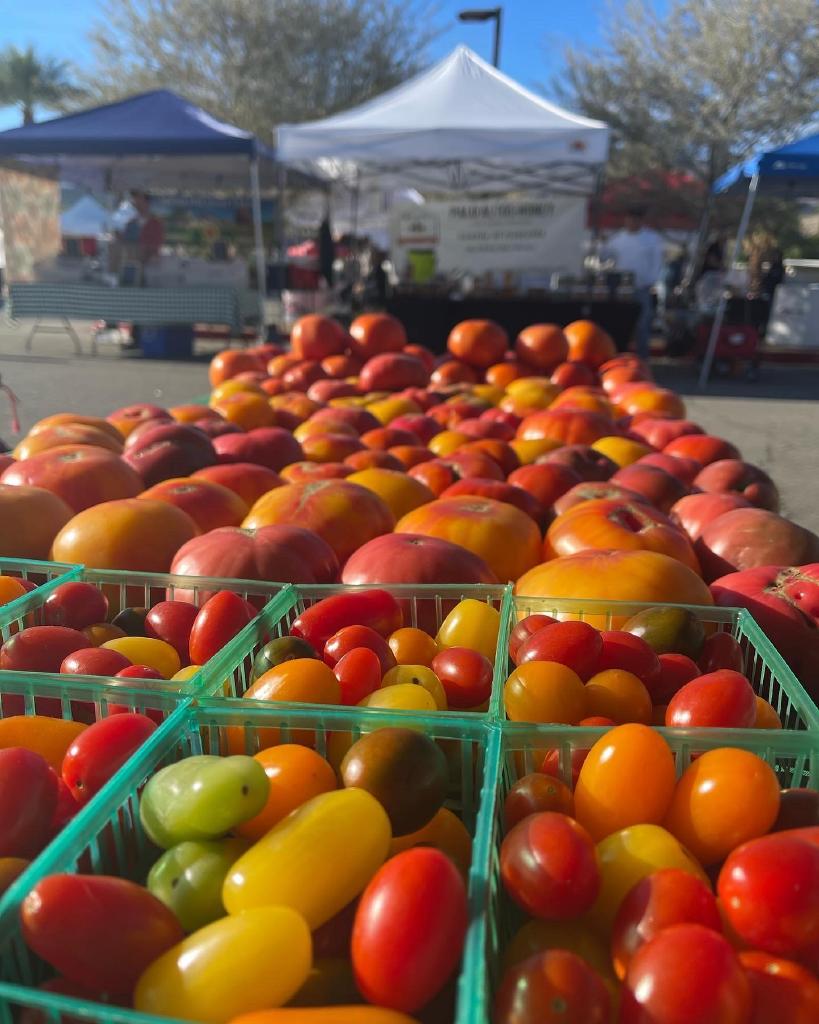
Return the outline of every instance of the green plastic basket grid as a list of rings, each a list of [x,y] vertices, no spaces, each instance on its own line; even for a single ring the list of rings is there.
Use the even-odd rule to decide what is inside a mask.
[[[77,578],[81,571],[81,566],[64,563],[0,557],[0,575],[5,575],[33,582],[37,588],[0,607],[0,621],[21,618],[32,608],[40,605],[51,592],[62,583]]]
[[[494,779],[487,778],[487,785],[495,783],[487,805],[481,808],[482,824],[489,833],[480,839],[481,854],[487,856],[482,867],[486,874],[483,889],[487,902],[482,916],[486,926],[480,933],[464,970],[470,974],[469,986],[473,996],[467,1013],[457,1024],[490,1024],[492,1003],[501,975],[504,949],[526,918],[505,893],[500,880],[499,852],[504,833],[503,802],[512,784],[521,777],[537,769],[542,758],[535,751],[555,750],[559,752],[560,775],[567,784],[571,783],[571,755],[574,750],[588,749],[608,730],[601,728],[520,725],[506,722],[499,727],[501,749]],[[734,730],[681,730],[659,729],[675,753],[678,776],[690,763],[693,755],[714,748],[731,746],[753,751],[774,767],[783,787],[814,788],[819,787],[819,735],[809,732]]]
[[[251,685],[253,659],[265,643],[274,638],[288,635],[293,622],[307,607],[333,595],[370,589],[388,590],[403,605],[405,626],[421,625],[434,634],[446,616],[459,601],[469,598],[488,603],[500,612],[500,627],[496,651],[492,701],[501,691],[506,675],[506,639],[512,604],[512,586],[447,584],[423,585],[404,585],[376,584],[364,586],[326,585],[295,585],[282,593],[279,600],[268,605],[258,619],[248,625],[222,652],[209,662],[203,673],[204,681],[200,694],[206,696],[241,697]],[[396,714],[413,715],[432,729],[442,712],[425,715],[407,711]],[[464,712],[459,716],[470,720],[488,717],[482,713]],[[382,709],[373,709],[370,713],[380,715]],[[299,705],[286,704],[290,709]]]
[[[169,1020],[40,991],[34,987],[53,973],[27,949],[21,935],[18,910],[26,894],[42,877],[61,872],[112,874],[142,882],[160,851],[153,848],[143,833],[138,817],[138,795],[147,778],[163,765],[195,753],[223,753],[236,748],[228,742],[226,729],[244,728],[246,750],[259,749],[258,729],[278,728],[280,742],[288,742],[293,730],[312,732],[316,750],[325,755],[329,733],[348,732],[354,737],[377,728],[406,724],[406,715],[385,711],[376,716],[364,710],[310,707],[289,708],[234,700],[206,700],[183,703],[20,878],[10,887],[0,906],[0,1023],[11,1024],[22,1008],[37,1009],[54,1024],[78,1018],[108,1024],[119,1022],[154,1024]],[[416,725],[443,744],[450,770],[450,786],[446,805],[457,812],[474,838],[472,863],[468,885],[470,922],[457,990],[456,1024],[466,1024],[474,1018],[475,970],[485,946],[486,870],[492,826],[488,816],[494,806],[501,738],[500,730],[473,718],[440,715]]]
[[[286,603],[289,584],[272,582],[110,570],[88,569],[78,565],[68,576],[72,581],[90,582],[104,590],[112,606],[125,607],[143,607],[184,594],[197,603],[216,591],[231,590],[262,608],[269,606],[274,611]],[[61,577],[5,606],[0,606],[0,643],[8,640],[11,635],[26,626],[42,624],[43,606],[49,593],[66,578]],[[201,670],[185,681],[145,680],[140,682],[141,687],[156,692],[193,693],[202,688],[203,674]],[[48,680],[55,684],[65,680],[65,676],[40,673],[20,673],[34,681]],[[105,677],[75,676],[72,678],[99,684]],[[5,673],[0,673],[0,695],[4,690]],[[119,686],[119,680],[111,685]]]
[[[662,603],[663,607],[681,608],[691,611],[708,627],[729,632],[740,642],[744,656],[743,671],[753,685],[755,692],[771,703],[779,715],[785,730],[819,730],[819,709],[747,609]],[[512,613],[502,623],[499,641],[507,652],[509,632],[518,620],[530,614],[542,613],[563,619],[581,619],[603,630],[621,628],[626,619],[643,610],[659,606],[660,602],[645,603],[544,598],[517,596],[512,601]],[[502,692],[493,695],[492,715],[500,720],[504,717]],[[504,667],[511,671],[514,666],[511,661],[503,660]]]

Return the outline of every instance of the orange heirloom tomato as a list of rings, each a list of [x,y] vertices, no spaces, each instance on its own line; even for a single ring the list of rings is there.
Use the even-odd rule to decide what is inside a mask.
[[[337,789],[335,772],[327,761],[311,749],[297,744],[283,744],[260,751],[254,758],[264,767],[270,785],[266,805],[259,814],[235,827],[233,831],[243,838],[258,840],[290,813],[313,797]]]
[[[571,669],[557,662],[534,661],[518,666],[508,677],[504,686],[504,701],[507,717],[514,721],[557,723],[576,725],[587,715],[587,697],[586,690],[579,676]]]
[[[700,566],[689,539],[661,513],[650,506],[636,502],[602,498],[583,502],[572,507],[557,517],[548,529],[544,550],[546,556],[565,556],[589,549],[622,550],[650,550],[675,558],[696,573],[700,573]]]
[[[347,788],[321,794],[311,799],[279,823],[234,863],[225,880],[222,893],[225,908],[232,916],[257,907],[290,907],[304,917],[312,930],[327,921],[358,896],[387,857],[391,840],[391,827],[387,813],[375,797],[362,788]],[[331,856],[333,849],[343,855]]]
[[[47,559],[54,539],[64,525],[71,519],[72,510],[64,501],[49,491],[38,487],[4,484],[0,483],[0,534],[4,556],[31,559]]]
[[[621,829],[638,824],[660,824],[664,820],[671,803],[676,781],[674,757],[665,739],[649,726],[641,724],[625,724],[610,730],[593,745],[580,770],[575,791],[575,811],[577,819],[597,841]]]
[[[751,752],[734,748],[718,748],[704,753],[689,765],[677,784],[664,824],[669,831],[705,865],[719,863],[740,844],[768,833],[779,812],[780,790],[776,774],[766,762]]]
[[[375,493],[386,503],[396,520],[415,509],[435,499],[432,491],[421,482],[401,471],[379,468],[371,468],[356,472],[347,478],[348,482],[360,485]]]

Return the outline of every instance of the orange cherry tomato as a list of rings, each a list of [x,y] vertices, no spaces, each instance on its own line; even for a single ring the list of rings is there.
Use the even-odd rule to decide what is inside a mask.
[[[575,725],[587,715],[587,694],[580,677],[571,669],[557,662],[532,661],[517,667],[507,679],[504,688],[504,702],[508,718],[514,721],[545,722]]]
[[[766,700],[757,694],[755,698],[756,704],[756,717],[753,728],[758,729],[777,729],[781,730],[783,726],[782,722],[775,708]]]
[[[634,674],[623,669],[614,668],[602,671],[591,677],[586,684],[588,715],[608,717],[618,724],[634,722],[650,725],[652,717],[652,702],[648,691],[642,681]]]
[[[439,650],[436,640],[423,630],[412,627],[402,627],[391,634],[388,641],[390,647],[399,665],[421,665],[429,667],[433,659],[438,654]]]
[[[578,821],[585,826],[595,840],[600,840],[614,832],[632,825],[661,823],[668,812],[675,786],[675,768],[673,755],[665,739],[649,726],[635,723],[622,725],[610,730],[594,744],[582,765],[575,790],[575,810]]]
[[[704,865],[717,864],[739,845],[767,833],[775,821],[779,811],[780,789],[775,772],[766,762],[751,752],[735,748],[718,748],[704,753],[689,765],[677,784],[664,825]]]
[[[234,832],[245,839],[258,840],[290,813],[313,797],[337,788],[336,775],[329,763],[315,751],[297,744],[283,744],[260,751],[254,758],[264,767],[270,785],[267,801],[261,813],[235,827]]]
[[[10,576],[0,575],[0,605],[6,604],[24,595],[27,591],[18,580]]]

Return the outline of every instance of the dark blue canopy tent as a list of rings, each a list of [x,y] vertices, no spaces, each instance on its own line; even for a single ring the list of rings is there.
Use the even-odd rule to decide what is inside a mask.
[[[253,215],[255,255],[261,310],[264,306],[266,272],[262,233],[260,187],[278,184],[274,153],[248,132],[221,121],[170,90],[154,90],[120,101],[32,125],[16,128],[0,133],[0,157],[54,167],[62,179],[94,189],[112,192],[138,188],[152,191],[203,192],[239,191],[250,194]]]
[[[800,139],[772,149],[760,151],[744,162],[730,169],[715,182],[712,189],[715,194],[735,193],[745,188],[747,181],[747,195],[729,267],[733,265],[739,257],[757,193],[781,197],[806,198],[819,196],[819,130]],[[700,389],[705,389],[710,375],[720,330],[724,319],[728,297],[725,293],[720,301],[711,330],[699,380]]]

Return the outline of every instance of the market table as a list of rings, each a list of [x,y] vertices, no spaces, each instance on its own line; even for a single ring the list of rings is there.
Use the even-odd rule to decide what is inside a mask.
[[[36,333],[60,331],[69,334],[78,354],[82,351],[79,338],[71,324],[72,319],[124,322],[140,325],[199,324],[225,325],[234,333],[239,333],[243,322],[249,315],[258,314],[258,300],[255,293],[224,286],[188,286],[167,288],[117,287],[87,284],[37,282],[10,284],[7,312],[10,319],[34,318],[36,322],[26,339],[25,348],[29,352]],[[42,326],[41,320],[47,317],[59,318],[62,322],[61,328]],[[92,353],[97,350],[92,341]]]
[[[488,318],[498,322],[513,339],[524,327],[537,322],[565,325],[576,319],[591,319],[605,329],[613,338],[620,352],[627,349],[639,315],[639,305],[632,300],[540,295],[508,296],[469,296],[462,299],[419,292],[398,291],[388,299],[386,306],[388,312],[403,322],[411,341],[423,344],[438,352],[445,351],[447,338],[452,328],[463,319]]]

